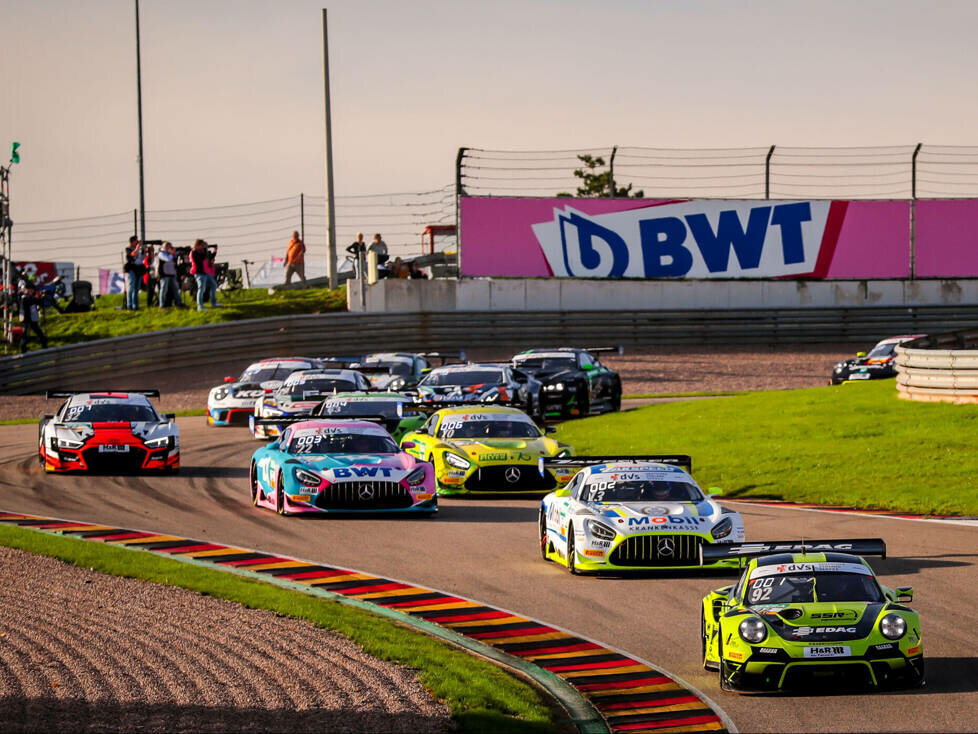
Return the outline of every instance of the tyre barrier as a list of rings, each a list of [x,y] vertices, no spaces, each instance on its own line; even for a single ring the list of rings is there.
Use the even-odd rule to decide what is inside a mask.
[[[978,330],[970,329],[923,337],[905,343],[896,347],[897,392],[900,399],[924,402],[944,402],[956,404],[969,404],[978,403]]]

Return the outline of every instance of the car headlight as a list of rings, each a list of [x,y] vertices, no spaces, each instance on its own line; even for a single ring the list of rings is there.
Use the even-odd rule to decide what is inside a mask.
[[[879,623],[880,632],[888,639],[895,640],[902,638],[906,634],[907,628],[907,624],[903,617],[896,614],[891,613],[884,616]]]
[[[228,396],[229,392],[228,388],[224,387],[218,387],[213,393],[213,399],[216,401],[222,401]]]
[[[59,437],[57,441],[58,445],[57,448],[72,449],[79,449],[83,446],[84,442],[80,440],[64,438]]]
[[[558,383],[546,385],[544,389],[548,391],[563,391],[565,387],[564,383],[558,381]]]
[[[751,616],[742,621],[739,626],[739,633],[742,639],[749,643],[756,644],[765,640],[768,634],[766,625],[760,618]]]
[[[612,540],[616,537],[616,533],[613,529],[602,523],[593,519],[586,520],[586,525],[591,534],[600,539],[605,540]]]
[[[297,481],[305,486],[314,487],[318,487],[322,482],[322,478],[318,475],[310,471],[303,469],[295,469],[295,477]]]
[[[711,529],[711,534],[714,539],[720,539],[728,536],[732,530],[733,524],[730,518],[724,518]]]
[[[423,484],[425,477],[425,471],[423,467],[419,467],[406,476],[406,481],[409,486],[415,487]]]
[[[390,382],[387,388],[392,391],[395,391],[399,390],[405,386],[406,382],[404,378],[396,378]]]
[[[471,466],[471,462],[464,458],[456,454],[447,451],[444,455],[445,462],[451,466],[461,469],[467,469]]]
[[[144,442],[146,447],[150,449],[159,449],[171,446],[171,436],[164,436],[147,440]]]

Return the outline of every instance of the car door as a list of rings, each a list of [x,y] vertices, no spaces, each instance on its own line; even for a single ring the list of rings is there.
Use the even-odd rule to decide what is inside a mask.
[[[416,431],[408,433],[401,440],[402,445],[407,442],[411,442],[415,444],[413,447],[405,449],[407,453],[423,461],[427,461],[428,456],[431,455],[434,445],[438,441],[435,437],[440,416],[436,413],[430,416],[426,423]]]

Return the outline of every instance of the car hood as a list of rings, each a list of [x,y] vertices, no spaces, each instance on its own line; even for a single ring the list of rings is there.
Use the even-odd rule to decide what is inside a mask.
[[[535,439],[489,438],[479,440],[475,439],[458,439],[445,443],[449,446],[480,462],[489,461],[504,461],[521,457],[526,461],[531,461],[540,456],[552,456],[558,452],[558,442],[542,436]]]
[[[550,383],[559,381],[572,379],[576,374],[576,370],[545,370],[541,369],[537,370],[528,370],[524,369],[523,371],[531,375],[538,380],[544,383]]]
[[[723,510],[715,503],[706,500],[693,503],[668,502],[660,503],[590,503],[582,507],[578,514],[597,515],[614,528],[621,535],[642,534],[652,532],[688,532],[707,533],[720,519]]]
[[[359,480],[398,481],[417,466],[417,460],[405,453],[379,455],[363,454],[332,454],[328,455],[295,457],[288,463],[301,465],[314,470],[330,481],[354,481]]]
[[[869,635],[883,607],[884,603],[856,602],[818,602],[802,604],[764,604],[751,606],[750,610],[761,615],[783,640],[795,642],[816,642],[861,639]]]
[[[76,422],[61,424],[56,427],[57,437],[72,440],[85,441],[94,436],[119,439],[134,437],[142,441],[170,435],[172,431],[168,422],[137,422],[114,421],[108,422],[80,423]]]

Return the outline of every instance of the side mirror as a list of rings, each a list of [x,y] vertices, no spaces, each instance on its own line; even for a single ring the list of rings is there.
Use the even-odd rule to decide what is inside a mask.
[[[898,602],[911,602],[913,599],[913,587],[909,586],[902,587],[897,587],[895,590]]]
[[[714,497],[723,496],[724,493],[722,489],[718,487],[711,487],[707,490],[710,497]]]
[[[857,352],[856,355],[857,358],[861,358],[866,356],[866,352],[865,352],[859,351],[861,352]]]
[[[580,368],[584,371],[591,371],[595,369],[595,365],[591,364],[582,364]]]
[[[176,419],[176,414],[174,413],[166,413],[165,415],[164,413],[164,418],[168,421],[172,421]]]
[[[553,434],[557,432],[557,430],[556,426],[550,425],[549,424],[544,426],[544,432],[547,434]]]
[[[568,497],[571,493],[569,489],[565,488],[555,490],[554,495],[558,497]]]
[[[43,420],[50,420],[54,418],[56,414],[43,414],[42,419]]]
[[[401,449],[405,451],[416,448],[417,444],[413,441],[403,441],[400,446]]]
[[[225,376],[223,380],[224,383],[231,383],[235,382],[235,378],[231,376]]]

